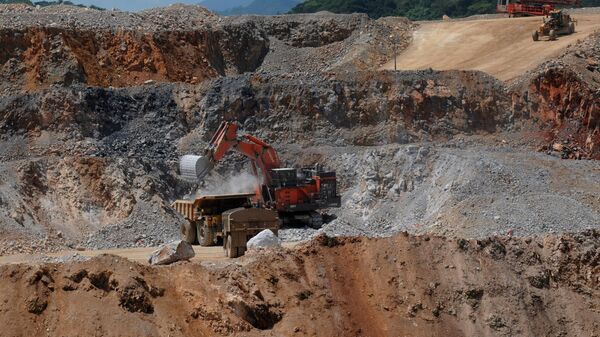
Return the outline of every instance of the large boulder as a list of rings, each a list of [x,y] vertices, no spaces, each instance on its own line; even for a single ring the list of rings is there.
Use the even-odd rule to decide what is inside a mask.
[[[262,248],[277,247],[281,247],[281,242],[279,238],[269,229],[265,229],[250,239],[247,243],[247,249],[249,250]]]
[[[188,260],[194,257],[195,253],[192,246],[186,241],[181,240],[166,244],[162,246],[157,250],[153,252],[149,258],[149,263],[152,265],[165,265],[173,263],[179,261],[184,260]]]

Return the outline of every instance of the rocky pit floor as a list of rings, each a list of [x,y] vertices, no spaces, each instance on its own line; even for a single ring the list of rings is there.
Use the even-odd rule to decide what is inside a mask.
[[[219,17],[199,7],[178,5],[136,13],[87,10],[70,6],[34,7],[0,5],[0,190],[0,336],[78,335],[216,336],[600,336],[600,165],[600,34],[597,30],[597,8],[573,11],[581,19],[578,34],[550,42],[527,42],[537,19],[475,18],[445,22],[411,22],[403,18],[370,19],[365,15],[309,15]],[[224,259],[221,247],[196,248],[197,258],[165,267],[149,267],[145,261],[153,247],[177,239],[183,219],[169,206],[176,199],[208,191],[239,192],[248,187],[248,164],[241,156],[229,155],[201,185],[179,180],[176,161],[180,155],[200,152],[223,119],[238,121],[243,131],[272,143],[287,166],[325,165],[337,171],[343,206],[327,211],[330,219],[321,230],[288,227],[280,231],[285,248],[251,253],[237,260]],[[388,36],[396,36],[400,71],[388,71],[394,49]],[[506,67],[506,57],[520,56],[519,67]],[[471,48],[458,48],[465,40]]]

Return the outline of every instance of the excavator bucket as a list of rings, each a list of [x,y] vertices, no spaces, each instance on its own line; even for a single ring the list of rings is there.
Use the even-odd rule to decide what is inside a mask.
[[[209,158],[204,156],[190,155],[184,155],[180,160],[180,174],[183,179],[192,182],[198,182],[211,171],[214,166],[213,162]]]

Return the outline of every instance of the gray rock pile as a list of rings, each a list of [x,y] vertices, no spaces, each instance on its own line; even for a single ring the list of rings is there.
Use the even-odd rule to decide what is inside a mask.
[[[65,28],[83,30],[134,30],[157,31],[198,30],[210,25],[218,24],[220,20],[218,16],[199,6],[178,4],[163,8],[146,10],[138,13],[132,13],[115,10],[107,10],[103,11],[94,9],[63,5],[58,5],[39,8],[28,6],[0,5],[0,28],[21,29],[30,27]]]

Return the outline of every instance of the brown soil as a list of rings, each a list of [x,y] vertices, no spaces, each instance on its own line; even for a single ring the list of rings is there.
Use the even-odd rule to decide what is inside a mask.
[[[89,85],[106,87],[110,86],[121,87],[142,84],[149,80],[160,82],[181,82],[196,83],[225,74],[230,60],[227,50],[221,49],[221,40],[225,37],[222,31],[210,30],[162,32],[150,32],[122,31],[118,32],[102,31],[98,32],[45,28],[31,28],[17,34],[7,29],[0,31],[0,42],[4,47],[0,54],[0,64],[13,60],[12,73],[6,74],[16,81],[22,81],[22,89],[33,90],[56,83],[70,84],[76,82],[83,82]],[[249,52],[247,63],[257,62],[255,56],[260,60],[266,51],[266,44],[257,45],[256,56]],[[239,68],[233,72],[250,70],[241,64],[236,64]]]
[[[66,336],[96,335],[109,336],[126,335],[165,336],[201,335],[278,336],[286,335],[313,336],[591,336],[599,334],[600,281],[598,274],[600,233],[591,231],[578,235],[549,236],[535,239],[498,238],[483,240],[449,240],[437,237],[400,235],[389,239],[341,238],[319,237],[311,242],[290,250],[254,253],[236,261],[185,263],[164,267],[146,267],[115,256],[105,255],[88,261],[55,265],[9,265],[0,268],[0,322],[5,336],[39,335],[43,333]]]
[[[480,70],[488,73],[502,80],[508,80],[516,78],[546,60],[556,56],[569,45],[585,38],[600,27],[600,14],[578,14],[573,17],[578,20],[575,34],[559,37],[558,41],[543,41],[533,42],[531,36],[534,30],[539,26],[541,21],[540,17],[518,18],[508,18],[481,20],[459,21],[444,21],[423,23],[419,29],[414,32],[412,44],[397,57],[397,67],[402,70],[423,69],[432,68],[438,70]],[[383,69],[393,69],[394,64],[392,60],[385,65]]]

